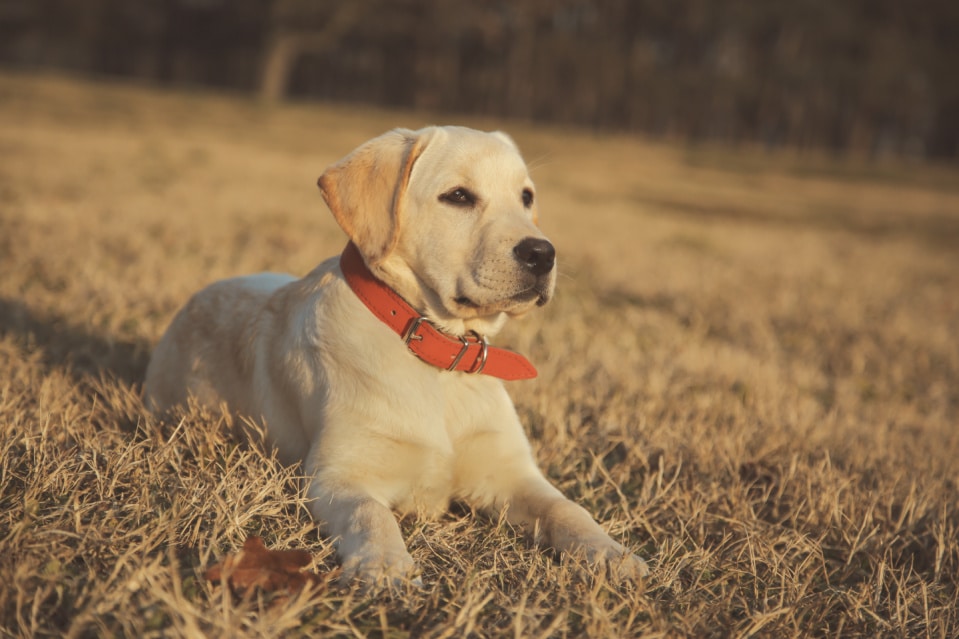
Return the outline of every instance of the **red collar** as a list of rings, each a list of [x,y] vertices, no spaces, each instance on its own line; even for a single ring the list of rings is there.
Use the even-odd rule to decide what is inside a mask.
[[[536,377],[537,371],[525,357],[511,351],[488,345],[485,337],[472,333],[464,337],[453,337],[443,333],[426,318],[416,311],[394,291],[375,277],[366,266],[356,246],[351,241],[341,255],[340,266],[346,281],[357,296],[376,317],[403,338],[409,350],[421,360],[433,366],[451,371],[460,371],[468,373],[480,373],[506,380],[530,379]]]

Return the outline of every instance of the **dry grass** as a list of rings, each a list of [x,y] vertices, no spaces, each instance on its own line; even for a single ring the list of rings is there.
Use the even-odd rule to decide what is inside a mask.
[[[959,345],[959,173],[944,167],[874,166],[815,158],[694,150],[510,126],[534,167],[548,232],[559,246],[564,273],[555,304],[512,327],[500,341],[525,351],[542,371],[539,380],[510,385],[543,467],[562,488],[652,561],[653,574],[644,592],[612,587],[534,549],[505,525],[458,506],[439,522],[404,521],[404,532],[428,586],[390,599],[343,590],[282,602],[233,600],[200,578],[204,569],[256,533],[276,548],[309,548],[323,571],[335,565],[328,542],[318,537],[297,493],[295,475],[257,447],[242,445],[217,417],[192,412],[177,423],[161,423],[145,413],[136,395],[150,348],[189,293],[219,277],[266,269],[303,273],[345,242],[312,185],[323,167],[369,137],[395,125],[419,126],[424,116],[316,106],[268,109],[228,96],[176,94],[55,79],[0,75],[0,613],[0,633],[11,636],[273,636],[279,633],[354,636],[852,636],[955,637],[959,632]]]

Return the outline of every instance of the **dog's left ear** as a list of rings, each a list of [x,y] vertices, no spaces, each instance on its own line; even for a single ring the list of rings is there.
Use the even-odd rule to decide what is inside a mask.
[[[427,130],[413,131],[405,129],[395,129],[365,143],[325,171],[317,181],[325,201],[339,224],[358,248],[370,267],[377,264],[393,250],[398,239],[401,211],[402,195],[406,188],[413,165],[425,147],[430,137]]]

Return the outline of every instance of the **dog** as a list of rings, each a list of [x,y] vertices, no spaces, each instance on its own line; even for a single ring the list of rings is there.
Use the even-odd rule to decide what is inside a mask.
[[[507,134],[456,127],[429,127],[416,131],[396,129],[366,142],[324,172],[317,182],[325,202],[350,240],[342,255],[325,261],[302,279],[276,274],[260,274],[217,282],[200,291],[178,313],[152,353],[144,384],[144,398],[156,412],[190,402],[261,421],[283,464],[302,463],[311,515],[334,542],[345,578],[369,584],[420,582],[393,511],[438,515],[456,498],[494,515],[504,512],[509,523],[532,533],[546,546],[581,557],[592,570],[603,570],[615,581],[637,581],[649,573],[645,562],[612,539],[583,508],[564,497],[541,473],[502,380],[535,377],[535,369],[522,355],[488,344],[507,320],[549,302],[556,282],[555,249],[538,227],[536,191],[517,146]]]

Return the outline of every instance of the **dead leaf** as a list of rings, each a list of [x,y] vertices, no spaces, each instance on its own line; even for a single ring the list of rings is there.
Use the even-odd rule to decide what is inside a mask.
[[[204,578],[215,583],[221,583],[225,580],[234,593],[245,598],[251,595],[257,590],[268,593],[278,593],[293,594],[300,591],[309,584],[324,586],[328,584],[331,578],[330,574],[322,575],[302,569],[313,561],[311,554],[304,550],[268,550],[260,537],[252,536],[247,538],[241,551],[235,554],[229,554],[219,563],[214,565],[204,572]]]

